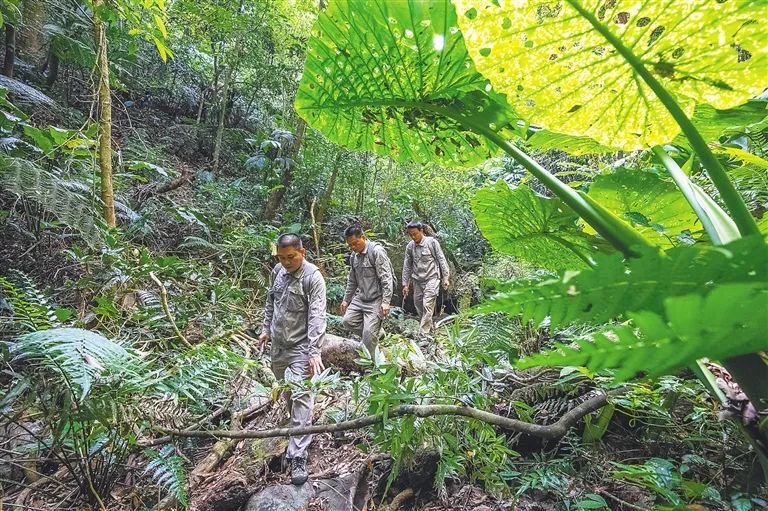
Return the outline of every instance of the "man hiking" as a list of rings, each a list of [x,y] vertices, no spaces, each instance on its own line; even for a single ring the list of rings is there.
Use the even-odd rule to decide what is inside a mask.
[[[352,251],[350,267],[345,296],[341,304],[341,311],[343,315],[343,326],[360,335],[362,342],[373,358],[383,320],[390,312],[390,303],[393,293],[393,269],[385,248],[381,245],[367,239],[361,227],[354,225],[347,228],[344,233],[346,243]]]
[[[420,319],[419,337],[423,339],[430,338],[433,325],[433,316],[440,285],[446,290],[449,286],[449,267],[445,256],[437,239],[424,235],[424,225],[417,221],[412,221],[406,225],[406,230],[411,239],[406,247],[402,278],[404,299],[407,295],[412,284],[414,296],[414,304]]]
[[[267,297],[262,333],[259,337],[261,350],[271,339],[271,360],[272,370],[278,380],[298,384],[307,378],[322,372],[324,368],[321,358],[321,346],[326,330],[326,287],[324,279],[316,266],[305,260],[305,251],[301,240],[296,234],[281,234],[277,240],[277,256],[279,263],[273,268],[271,285]],[[286,454],[291,470],[292,484],[301,485],[307,481],[308,473],[306,465],[307,449],[312,439],[312,435],[290,436]],[[307,426],[311,425],[313,413],[313,397],[308,390],[285,392],[291,427]]]

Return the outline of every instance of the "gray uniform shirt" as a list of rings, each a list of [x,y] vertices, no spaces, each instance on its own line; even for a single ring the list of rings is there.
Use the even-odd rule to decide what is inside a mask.
[[[366,302],[381,299],[383,304],[389,304],[393,294],[393,278],[390,260],[383,246],[366,240],[364,251],[360,253],[353,252],[350,260],[351,266],[348,279],[344,301],[350,303],[355,293],[359,290],[360,299]]]
[[[280,263],[273,270],[273,280],[268,293],[265,309],[265,315],[262,332],[268,332],[274,348],[282,349],[300,347],[310,356],[319,356],[326,329],[326,287],[324,279],[316,266],[305,260],[297,270],[290,274]]]
[[[421,282],[440,278],[442,273],[442,282],[449,281],[449,267],[446,258],[438,241],[433,237],[427,236],[423,236],[421,243],[417,244],[412,239],[406,247],[402,278],[403,286],[408,286],[412,279]]]

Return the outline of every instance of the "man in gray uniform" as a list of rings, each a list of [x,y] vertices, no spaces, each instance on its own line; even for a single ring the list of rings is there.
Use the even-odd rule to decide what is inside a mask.
[[[449,286],[449,267],[445,256],[438,241],[432,237],[424,235],[424,227],[422,223],[414,221],[409,223],[406,228],[408,234],[412,239],[407,246],[404,260],[402,280],[404,299],[408,294],[409,288],[413,283],[414,303],[420,318],[419,336],[426,339],[430,336],[433,324],[433,317],[440,284],[446,290]]]
[[[273,372],[278,380],[299,384],[305,379],[323,371],[324,367],[321,358],[321,347],[326,331],[326,284],[317,267],[305,260],[305,251],[301,239],[294,234],[282,234],[277,241],[277,256],[280,263],[275,266],[265,308],[265,315],[262,332],[259,338],[262,350],[271,339],[271,360]],[[290,437],[286,455],[291,467],[291,477],[293,484],[302,485],[309,478],[306,466],[307,449],[312,439],[311,435]],[[291,427],[311,426],[313,411],[313,396],[306,390],[286,394]]]
[[[372,357],[377,344],[382,321],[390,312],[390,303],[393,293],[393,273],[391,263],[384,247],[379,244],[368,240],[359,226],[350,226],[344,231],[345,239],[352,252],[349,275],[344,299],[341,304],[344,326],[361,336],[363,344],[368,350]]]

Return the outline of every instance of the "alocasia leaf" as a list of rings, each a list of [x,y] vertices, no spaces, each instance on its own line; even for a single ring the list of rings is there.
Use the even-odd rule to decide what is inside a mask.
[[[672,141],[680,131],[678,124],[626,60],[573,6],[579,0],[514,0],[503,2],[488,0],[455,0],[460,27],[475,65],[508,100],[524,118],[555,132],[587,136],[606,146],[629,150],[649,147]],[[706,103],[718,109],[733,107],[760,93],[765,85],[765,70],[768,66],[765,38],[768,15],[768,2],[744,0],[643,0],[583,0],[578,3],[614,34],[632,51],[674,97],[690,118],[697,103]]]

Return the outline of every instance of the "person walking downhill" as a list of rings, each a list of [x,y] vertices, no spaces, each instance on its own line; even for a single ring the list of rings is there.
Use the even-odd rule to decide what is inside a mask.
[[[367,239],[361,227],[351,226],[344,231],[345,241],[352,251],[350,267],[345,296],[341,304],[341,311],[343,315],[342,325],[361,336],[363,344],[373,358],[380,332],[382,321],[390,312],[390,304],[393,293],[393,269],[385,247]]]
[[[403,299],[407,296],[412,284],[414,296],[414,304],[420,319],[419,337],[423,339],[430,339],[433,323],[433,316],[440,285],[446,290],[449,286],[449,267],[445,256],[438,240],[433,237],[424,235],[424,225],[417,221],[412,221],[406,225],[406,230],[411,239],[406,248],[403,269],[402,281],[403,285]]]
[[[321,347],[326,331],[326,285],[323,277],[317,267],[305,260],[305,251],[301,240],[296,234],[281,234],[277,240],[277,255],[279,262],[273,269],[271,285],[267,297],[262,332],[259,337],[261,351],[271,339],[271,358],[272,370],[276,378],[281,381],[300,384],[304,379],[323,372],[324,368],[321,358]],[[308,447],[312,440],[312,435],[290,436],[286,454],[291,470],[292,484],[301,485],[307,481],[308,475],[306,464]],[[290,427],[309,426],[312,422],[314,401],[308,390],[296,391],[285,393],[290,419]]]

